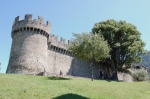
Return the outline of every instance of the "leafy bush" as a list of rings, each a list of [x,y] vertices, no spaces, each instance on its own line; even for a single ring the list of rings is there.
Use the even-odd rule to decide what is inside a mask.
[[[145,70],[139,70],[135,71],[132,75],[133,79],[133,81],[144,81],[146,77],[146,75],[147,75]]]
[[[150,76],[148,75],[146,75],[145,80],[150,82]]]

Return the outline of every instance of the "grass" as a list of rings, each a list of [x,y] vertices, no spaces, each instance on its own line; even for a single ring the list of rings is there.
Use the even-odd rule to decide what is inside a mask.
[[[150,83],[148,82],[129,82],[131,83],[123,82],[108,81],[94,80],[93,83],[90,79],[80,78],[70,78],[72,79],[66,78],[48,77],[38,76],[26,75],[6,74],[0,74],[0,99],[150,99]]]

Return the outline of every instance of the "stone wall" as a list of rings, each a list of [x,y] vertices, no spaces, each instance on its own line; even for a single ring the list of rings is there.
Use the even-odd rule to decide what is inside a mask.
[[[38,34],[33,31],[27,32],[29,31],[22,31],[13,36],[12,46],[11,50],[9,63],[7,71],[7,73],[26,73],[24,74],[33,73],[37,73],[42,71],[44,70],[42,69],[47,67],[47,39],[46,37],[41,35],[42,34]]]
[[[71,71],[70,73],[69,70],[72,64],[73,57],[68,55],[62,54],[64,53],[59,53],[55,51],[49,50],[48,53],[48,64],[49,70],[48,70],[51,74],[56,75],[54,74],[58,75],[60,72],[61,71],[62,71],[64,75],[71,75]]]
[[[73,76],[86,77],[90,78],[91,77],[92,69],[90,66],[90,62],[86,61],[80,60],[69,55],[67,55],[64,53],[57,52],[49,49],[48,52],[48,68],[47,72],[48,72],[52,75],[59,75],[60,71],[64,72],[63,73],[63,75],[69,75]],[[99,66],[96,64],[93,65],[93,70],[94,78],[99,78]]]
[[[38,19],[36,19],[32,20],[32,15],[30,14],[25,15],[25,16],[23,20],[20,20],[20,16],[16,17],[12,27],[12,33],[11,31],[12,40],[12,44],[10,56],[9,62],[6,73],[17,73],[28,74],[32,74],[36,73],[37,74],[41,72],[45,69],[47,69],[47,53],[48,45],[50,30],[50,22],[49,24],[48,20],[46,24],[44,24],[44,20],[42,17],[38,16]]]
[[[128,73],[118,73],[118,79],[119,81],[132,82],[133,80],[132,81],[132,76],[131,72],[126,72]]]
[[[49,24],[48,20],[46,24],[44,24],[44,20],[43,18],[39,16],[38,19],[36,19],[32,20],[32,15],[30,14],[25,15],[24,20],[20,20],[20,16],[16,17],[12,27],[12,33],[11,31],[12,40],[12,44],[9,62],[8,67],[6,73],[11,73],[32,74],[37,74],[45,71],[51,75],[59,75],[61,70],[63,73],[63,75],[68,75],[84,77],[88,77],[90,78],[92,73],[92,69],[90,66],[90,62],[81,60],[74,58],[72,53],[67,48],[70,42],[69,40],[67,44],[66,43],[66,39],[62,38],[58,42],[58,37],[50,34],[50,22]],[[93,67],[93,74],[94,78],[99,78],[99,72],[100,72],[98,64],[94,64]]]

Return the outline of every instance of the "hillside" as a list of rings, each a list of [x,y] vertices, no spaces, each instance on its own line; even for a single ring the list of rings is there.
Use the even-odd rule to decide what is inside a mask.
[[[149,76],[150,74],[150,51],[148,51],[146,55],[142,57],[142,61],[140,63],[136,63],[143,66],[144,66],[148,68]]]
[[[61,79],[59,79],[51,77],[35,76],[29,75],[24,75],[6,74],[0,74],[0,99],[130,99],[149,99],[150,93],[150,83],[148,82],[135,82],[137,83],[131,82],[133,83],[122,82],[95,80],[93,82],[89,79],[81,78]]]
[[[150,68],[150,51],[148,51],[147,55],[143,56],[142,59],[142,61],[138,64],[141,64],[142,65]]]

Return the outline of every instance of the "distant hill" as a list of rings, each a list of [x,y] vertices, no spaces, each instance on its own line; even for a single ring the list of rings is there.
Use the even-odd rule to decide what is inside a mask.
[[[150,74],[150,51],[148,51],[146,55],[142,57],[142,61],[139,63],[138,64],[143,66],[147,68],[148,68],[149,76]]]
[[[142,59],[142,60],[139,64],[144,66],[150,68],[150,51],[148,51],[147,55],[143,56]]]

